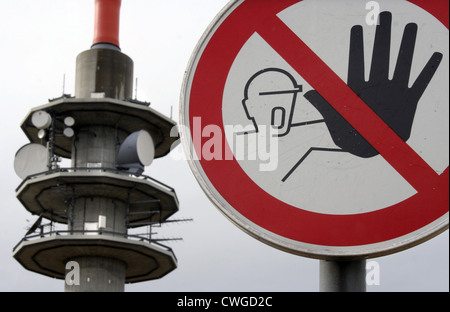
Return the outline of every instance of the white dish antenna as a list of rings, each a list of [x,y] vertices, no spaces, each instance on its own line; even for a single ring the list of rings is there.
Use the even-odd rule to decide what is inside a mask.
[[[145,166],[149,166],[152,162],[154,158],[155,154],[155,146],[153,140],[151,136],[148,132],[144,130],[140,130],[133,133],[128,136],[120,146],[116,161],[119,168],[128,169],[131,173],[141,174],[143,171]]]
[[[32,124],[38,129],[46,129],[51,126],[52,120],[51,115],[44,111],[38,111],[32,114]]]
[[[26,179],[30,175],[46,171],[48,170],[48,152],[47,148],[40,144],[35,143],[31,143],[25,145],[18,150],[15,156],[14,163],[14,168],[17,175],[22,179]]]

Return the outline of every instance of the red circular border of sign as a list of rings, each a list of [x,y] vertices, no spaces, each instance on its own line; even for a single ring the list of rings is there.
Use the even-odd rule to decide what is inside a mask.
[[[374,212],[352,215],[332,215],[309,212],[287,204],[268,194],[250,179],[235,160],[211,160],[199,159],[200,165],[214,187],[231,206],[244,217],[266,230],[286,238],[305,243],[328,246],[354,246],[378,243],[403,236],[423,228],[447,213],[449,205],[449,167],[441,174],[435,185],[430,185],[429,191],[423,191],[397,204]],[[224,20],[211,37],[200,58],[196,67],[190,92],[189,113],[189,123],[193,126],[193,117],[201,117],[202,125],[218,125],[224,134],[222,114],[222,96],[229,71],[236,56],[261,22],[302,0],[271,1],[267,0],[246,0]],[[449,29],[448,1],[407,0],[430,13]],[[198,155],[201,155],[201,146],[195,146]],[[224,148],[229,148],[227,143]]]

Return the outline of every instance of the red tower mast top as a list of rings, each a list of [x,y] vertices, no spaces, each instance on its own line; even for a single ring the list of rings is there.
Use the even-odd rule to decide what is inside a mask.
[[[94,36],[93,45],[101,43],[107,43],[112,44],[119,47],[119,26],[120,14],[121,0],[95,0],[95,13],[94,32]]]

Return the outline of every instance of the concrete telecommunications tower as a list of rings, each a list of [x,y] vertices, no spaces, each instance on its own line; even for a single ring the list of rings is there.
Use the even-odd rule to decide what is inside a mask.
[[[178,201],[174,189],[142,174],[145,166],[149,166],[153,159],[167,155],[177,138],[169,136],[175,122],[150,108],[148,103],[132,99],[133,81],[133,61],[120,51],[118,37],[121,0],[96,0],[94,41],[90,49],[79,54],[76,61],[76,73],[75,96],[65,94],[31,110],[22,123],[21,128],[31,142],[17,151],[14,163],[16,172],[23,180],[16,190],[18,199],[28,211],[37,216],[37,220],[13,250],[13,256],[28,270],[65,281],[65,291],[124,291],[124,283],[133,283],[160,278],[176,268],[177,262],[171,249],[161,244],[152,235],[152,228],[166,222],[178,209]],[[72,159],[70,168],[62,168],[60,162],[62,158]],[[131,233],[144,230],[145,234]]]

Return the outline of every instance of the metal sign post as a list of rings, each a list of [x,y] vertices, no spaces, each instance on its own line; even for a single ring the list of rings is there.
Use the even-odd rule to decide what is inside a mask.
[[[379,11],[373,19],[373,8],[358,0],[328,1],[304,0],[236,0],[230,2],[206,31],[192,57],[183,85],[180,114],[185,150],[191,158],[190,166],[202,188],[216,206],[238,227],[263,242],[285,251],[330,262],[322,262],[322,272],[331,278],[322,288],[343,290],[348,288],[340,282],[342,274],[361,281],[363,260],[404,250],[434,237],[448,228],[449,185],[448,82],[449,55],[448,46],[448,1],[396,0],[377,0]],[[362,289],[360,283],[350,289]]]
[[[344,261],[334,261],[320,260],[320,292],[366,292],[366,260]]]

